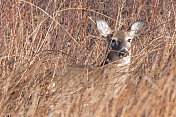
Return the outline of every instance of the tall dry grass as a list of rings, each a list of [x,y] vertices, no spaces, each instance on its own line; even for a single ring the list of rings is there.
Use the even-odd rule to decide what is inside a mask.
[[[176,30],[176,2],[173,0],[168,1],[150,0],[139,1],[129,0],[96,0],[92,1],[80,0],[69,0],[47,1],[35,0],[31,1],[19,0],[0,0],[0,7],[0,77],[0,116],[58,116],[81,116],[91,117],[94,116],[121,116],[130,117],[128,116],[161,117],[176,116],[176,40],[175,36]],[[144,20],[145,24],[144,30],[141,31],[141,35],[133,40],[132,53],[132,60],[129,73],[124,73],[124,68],[120,68],[113,64],[109,64],[103,67],[99,67],[105,56],[106,44],[105,39],[99,37],[93,19],[96,17],[104,19],[109,23],[111,27],[117,30],[122,29],[128,29],[131,24],[137,20]]]

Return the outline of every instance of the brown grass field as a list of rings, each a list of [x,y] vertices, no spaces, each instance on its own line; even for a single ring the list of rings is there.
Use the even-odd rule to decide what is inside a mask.
[[[140,1],[132,0],[54,0],[0,0],[0,94],[0,117],[56,117],[176,117],[176,0],[142,0]],[[101,63],[105,57],[105,53],[107,45],[105,39],[100,36],[97,30],[94,18],[100,18],[106,20],[111,27],[117,30],[128,29],[133,22],[137,20],[143,20],[145,24],[144,28],[139,36],[134,39],[132,43],[132,59],[129,72],[125,72],[126,66],[120,67],[113,63],[100,67]]]

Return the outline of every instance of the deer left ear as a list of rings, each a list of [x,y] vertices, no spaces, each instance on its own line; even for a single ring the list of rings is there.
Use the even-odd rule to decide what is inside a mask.
[[[99,20],[96,20],[97,28],[99,32],[99,33],[105,37],[111,33],[111,29],[105,21],[101,19],[97,19]]]
[[[136,36],[137,36],[137,32],[143,28],[144,22],[142,21],[137,21],[133,23],[130,29],[130,32],[129,32],[132,37],[132,38]]]

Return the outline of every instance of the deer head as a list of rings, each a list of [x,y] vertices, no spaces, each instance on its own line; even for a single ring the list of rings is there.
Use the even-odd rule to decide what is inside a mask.
[[[130,59],[131,53],[130,49],[131,47],[131,43],[133,39],[133,38],[137,36],[137,32],[143,28],[143,21],[137,21],[132,24],[130,28],[131,29],[127,31],[123,30],[119,30],[117,31],[111,30],[111,29],[105,21],[101,19],[97,19],[99,20],[96,20],[97,27],[100,34],[101,35],[105,37],[108,43],[107,52],[107,59],[105,59],[105,64],[108,58],[111,61],[116,61],[120,60],[119,66],[130,63]]]

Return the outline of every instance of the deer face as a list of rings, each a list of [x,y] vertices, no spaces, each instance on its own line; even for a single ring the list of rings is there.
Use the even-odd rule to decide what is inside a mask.
[[[116,61],[122,59],[124,59],[125,60],[121,62],[124,62],[129,63],[130,61],[130,59],[131,51],[130,51],[132,39],[136,36],[137,36],[137,32],[142,29],[143,25],[143,22],[141,21],[137,21],[133,23],[129,31],[122,30],[116,31],[111,30],[111,29],[108,25],[104,20],[99,19],[99,20],[96,21],[98,30],[100,34],[104,36],[106,39],[108,43],[107,54],[108,54],[107,58],[111,61]]]

